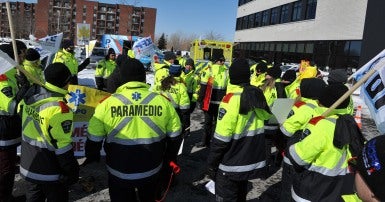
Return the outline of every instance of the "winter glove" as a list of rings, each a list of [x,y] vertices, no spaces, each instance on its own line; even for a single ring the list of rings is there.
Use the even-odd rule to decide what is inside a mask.
[[[81,63],[78,67],[78,72],[79,72],[86,68],[90,63],[90,58],[86,58],[82,63],[82,65]]]
[[[75,158],[72,150],[71,150],[57,156],[58,162],[61,169],[61,174],[59,178],[59,181],[64,184],[64,185],[69,186],[76,183],[78,181],[79,177],[79,165],[76,159]]]
[[[103,90],[105,88],[103,80],[103,78],[99,77],[95,77],[95,79],[96,85],[98,90]]]

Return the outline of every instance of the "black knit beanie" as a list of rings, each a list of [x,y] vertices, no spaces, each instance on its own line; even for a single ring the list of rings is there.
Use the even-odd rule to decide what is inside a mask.
[[[303,78],[300,84],[300,89],[301,97],[313,99],[319,99],[323,90],[326,86],[326,84],[322,79],[314,78],[305,78],[304,80]]]
[[[261,73],[265,73],[267,70],[267,64],[264,62],[259,62],[256,67],[257,72]]]
[[[229,68],[229,71],[230,83],[235,85],[244,84],[249,84],[250,82],[250,68],[248,63],[247,60],[243,59],[239,59],[235,61],[234,61]]]
[[[145,82],[146,80],[146,76],[145,69],[142,63],[138,60],[133,58],[125,57],[123,57],[119,67],[121,80],[124,83],[132,81]]]
[[[347,77],[348,79],[347,73],[345,69],[337,69],[333,70],[329,73],[328,78],[328,84],[337,83],[346,83],[347,81]]]
[[[272,77],[276,79],[281,77],[282,71],[278,65],[274,65],[272,68],[268,68],[267,71],[267,73],[266,74],[271,76]]]
[[[295,70],[288,70],[283,74],[282,79],[282,80],[289,81],[291,84],[296,78],[296,74]]]
[[[68,39],[64,39],[62,43],[62,48],[66,49],[72,46],[74,46],[74,44],[72,40]]]
[[[385,201],[385,194],[384,190],[385,184],[385,151],[383,147],[385,144],[385,138],[384,134],[379,136],[375,137],[370,140],[366,143],[362,152],[357,159],[357,169],[370,189],[374,194],[380,201]]]
[[[174,59],[175,61],[176,57],[176,56],[173,52],[169,51],[167,52],[165,52],[164,55],[164,60],[168,61],[169,60]]]
[[[169,70],[169,74],[174,76],[179,77],[182,71],[182,69],[181,65],[172,64],[171,66],[170,64]]]
[[[31,61],[35,61],[39,59],[40,59],[40,55],[38,51],[36,49],[30,48],[28,50],[27,48],[26,56],[26,60]]]
[[[348,91],[348,89],[344,84],[340,83],[337,84],[329,85],[325,88],[323,89],[319,99],[319,101],[322,105],[326,107],[330,107],[332,105],[341,97]],[[351,99],[347,98],[341,104],[336,107],[336,109],[342,109],[346,108],[349,104],[350,100]]]
[[[45,80],[49,83],[60,88],[61,88],[68,84],[70,80],[71,76],[71,73],[66,65],[62,63],[53,63],[49,65],[48,65],[44,71]]]
[[[193,67],[194,67],[194,60],[190,58],[186,60],[185,65],[189,65]]]

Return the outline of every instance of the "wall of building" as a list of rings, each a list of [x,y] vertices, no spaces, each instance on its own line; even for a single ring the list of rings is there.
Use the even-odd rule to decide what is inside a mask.
[[[234,39],[235,42],[266,41],[298,41],[321,40],[362,40],[365,18],[366,14],[367,0],[361,0],[352,2],[351,0],[318,0],[315,19],[303,21],[293,22],[249,29],[236,31]],[[239,7],[237,13],[237,18],[240,17],[295,1],[290,0],[270,0],[268,1],[252,1]]]

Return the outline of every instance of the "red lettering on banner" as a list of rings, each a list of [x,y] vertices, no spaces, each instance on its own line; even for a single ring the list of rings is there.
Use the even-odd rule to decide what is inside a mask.
[[[85,124],[83,125],[81,126],[83,127],[75,127],[73,131],[72,137],[86,137],[88,133],[87,134],[87,130],[88,126]]]
[[[74,142],[72,142],[73,150],[75,152],[82,152],[84,151],[85,143],[83,139],[78,139],[78,141]]]

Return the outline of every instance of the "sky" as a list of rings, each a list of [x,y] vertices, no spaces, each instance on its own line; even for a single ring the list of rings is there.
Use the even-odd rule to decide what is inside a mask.
[[[174,33],[180,33],[188,35],[193,34],[204,37],[205,34],[212,32],[216,34],[220,34],[225,41],[233,41],[234,39],[236,17],[238,0],[101,0],[98,2],[109,3],[115,3],[120,4],[124,3],[130,5],[155,8],[157,9],[157,15],[155,29],[155,36],[157,37],[164,33],[166,35],[170,35]],[[25,0],[25,2],[29,2],[36,3],[38,0]]]

